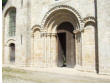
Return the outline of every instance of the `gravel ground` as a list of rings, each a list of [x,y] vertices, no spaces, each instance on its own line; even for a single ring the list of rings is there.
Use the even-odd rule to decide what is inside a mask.
[[[2,71],[2,79],[3,83],[92,83],[90,82],[95,83],[110,83],[110,80],[102,78],[96,78],[89,76],[85,75],[87,76],[82,75],[84,76],[78,75],[80,74],[68,75],[53,73],[44,72],[34,71],[24,70],[20,69],[8,68],[3,68]],[[109,75],[108,77],[110,77]]]

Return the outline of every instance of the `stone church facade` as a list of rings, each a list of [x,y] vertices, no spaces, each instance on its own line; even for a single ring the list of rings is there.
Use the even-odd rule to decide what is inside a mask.
[[[93,72],[101,74],[110,74],[110,9],[110,1],[108,0],[8,0],[7,4],[3,10],[3,43],[3,65],[7,65],[31,67],[48,68],[58,67],[59,68],[64,67],[79,70]]]

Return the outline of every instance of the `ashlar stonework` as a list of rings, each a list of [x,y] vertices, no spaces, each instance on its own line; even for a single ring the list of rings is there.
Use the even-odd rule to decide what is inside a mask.
[[[64,67],[79,70],[93,72],[100,74],[110,74],[110,20],[110,1],[108,0],[55,0],[8,0],[7,4],[3,10],[3,65],[10,65],[24,67],[39,67],[43,68],[60,67],[58,68]],[[16,34],[13,36],[9,36],[10,29],[9,25],[14,21],[16,31],[12,31]],[[16,9],[15,15],[16,13],[16,17],[14,19],[13,15],[10,17],[10,11],[14,9],[15,11]],[[12,19],[9,18],[13,17]]]

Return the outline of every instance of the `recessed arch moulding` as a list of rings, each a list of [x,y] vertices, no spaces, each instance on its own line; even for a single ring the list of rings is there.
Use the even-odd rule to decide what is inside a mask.
[[[33,64],[37,66],[53,67],[57,67],[57,63],[58,59],[57,60],[58,56],[57,58],[58,54],[58,50],[57,35],[57,29],[59,25],[65,22],[68,22],[73,25],[75,31],[76,30],[80,30],[80,28],[84,28],[82,26],[82,19],[78,12],[73,8],[69,7],[70,6],[60,5],[62,6],[57,6],[49,10],[44,17],[42,21],[40,30],[39,30],[41,37],[42,38],[37,40],[42,43],[38,43],[39,47],[40,45],[40,49],[42,45],[42,51],[43,49],[42,56],[40,54],[39,58],[40,57],[39,61],[41,62],[42,61],[44,62],[39,64],[39,63],[34,64],[33,62]],[[79,34],[75,34],[76,39],[75,40],[76,59],[76,67],[77,65],[81,66],[81,61],[82,63],[81,57],[81,33],[77,33]],[[35,58],[37,59],[37,55],[35,53],[32,59]],[[34,41],[31,43],[35,44]],[[38,51],[34,51],[31,53],[36,52]],[[33,38],[35,38],[34,36]],[[79,39],[80,41],[78,41]],[[73,33],[74,35],[74,32]]]
[[[79,13],[73,8],[69,6],[65,5],[59,5],[61,6],[57,6],[50,9],[46,14],[43,19],[41,24],[41,28],[48,32],[51,31],[49,32],[54,32],[55,34],[56,30],[56,29],[61,23],[65,22],[69,22],[76,28],[74,29],[78,29],[82,28],[80,27],[82,24],[82,19]]]
[[[47,19],[46,23],[44,25],[45,30],[46,29],[48,33],[51,32],[52,33],[56,33],[57,28],[61,23],[65,22],[69,22],[74,25],[75,29],[78,29],[80,26],[78,21],[75,15],[68,11],[68,10],[67,10],[62,9],[58,10],[52,13]]]

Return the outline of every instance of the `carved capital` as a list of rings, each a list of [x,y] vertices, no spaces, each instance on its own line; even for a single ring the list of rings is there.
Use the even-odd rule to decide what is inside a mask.
[[[56,38],[57,34],[55,33],[41,33],[42,38],[43,37],[45,37],[49,36],[50,37],[55,36]]]
[[[58,35],[55,33],[53,33],[50,35],[56,37]]]
[[[84,32],[84,29],[77,29],[72,32],[75,34],[79,33]]]

